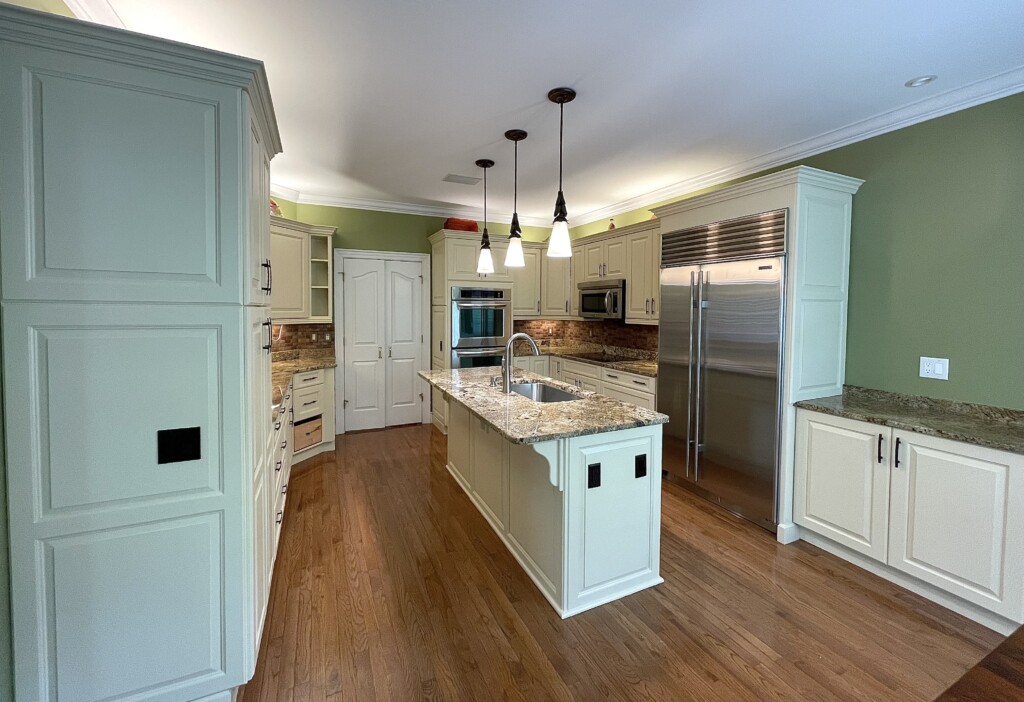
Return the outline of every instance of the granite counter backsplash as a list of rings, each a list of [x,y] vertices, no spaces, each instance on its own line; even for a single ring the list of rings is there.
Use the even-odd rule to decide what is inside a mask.
[[[500,387],[491,386],[490,381],[495,375],[494,368],[430,371],[422,371],[418,374],[441,391],[447,398],[460,404],[492,426],[506,439],[516,444],[528,444],[666,423],[669,419],[666,415],[642,408],[521,370],[514,369],[513,382],[544,382],[581,398],[575,401],[546,403],[535,402],[515,393],[505,394]]]
[[[842,417],[888,426],[894,428],[963,442],[1024,455],[1024,411],[894,393],[851,386],[846,386],[842,395],[797,402],[797,407]]]

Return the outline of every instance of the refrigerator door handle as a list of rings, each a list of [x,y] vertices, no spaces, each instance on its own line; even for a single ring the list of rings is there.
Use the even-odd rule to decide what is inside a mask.
[[[706,271],[700,270],[697,275],[697,300],[696,361],[693,365],[696,388],[694,410],[693,435],[694,481],[699,480],[700,463],[699,456],[701,445],[702,389],[703,383],[702,371],[703,365],[704,320]]]
[[[693,427],[693,402],[694,380],[693,376],[694,364],[694,327],[693,310],[697,308],[695,296],[695,275],[698,271],[690,271],[690,314],[688,350],[687,411],[686,473],[688,478],[692,476],[696,466],[691,464],[691,447],[694,442]]]

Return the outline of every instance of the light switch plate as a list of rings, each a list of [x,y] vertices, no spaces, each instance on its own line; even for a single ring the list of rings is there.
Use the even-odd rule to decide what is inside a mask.
[[[920,377],[945,380],[948,380],[949,366],[949,359],[945,358],[920,357],[920,366],[919,373]]]

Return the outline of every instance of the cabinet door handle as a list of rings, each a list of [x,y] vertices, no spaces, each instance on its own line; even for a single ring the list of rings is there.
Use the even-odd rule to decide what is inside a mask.
[[[901,439],[897,437],[895,447],[895,455],[894,453],[895,460],[894,465],[897,469],[900,465],[899,450],[900,452]]]
[[[261,326],[266,327],[268,334],[267,339],[267,343],[262,346],[263,350],[270,352],[272,345],[273,338],[272,325],[272,319],[268,318],[265,322],[261,323]]]
[[[267,285],[260,288],[265,294],[269,295],[272,289],[272,271],[270,259],[265,259],[263,263],[261,263],[261,267],[267,270]]]
[[[651,314],[654,315],[656,311],[656,305],[655,298],[651,298]]]
[[[569,304],[568,299],[565,303],[565,312],[568,313],[569,311]]]
[[[536,306],[537,311],[538,315],[541,311],[541,303],[539,299]]]
[[[650,298],[646,298],[648,299],[645,299],[645,314],[650,314]]]
[[[443,341],[439,341],[439,351],[442,351],[443,353]]]
[[[878,435],[877,454],[877,461],[880,465],[883,461],[883,455],[882,450],[883,436],[881,433]]]

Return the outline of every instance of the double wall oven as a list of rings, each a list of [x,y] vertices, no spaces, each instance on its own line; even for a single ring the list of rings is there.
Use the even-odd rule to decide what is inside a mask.
[[[451,368],[465,368],[499,366],[512,328],[511,290],[499,288],[484,288],[452,287],[451,341]]]

